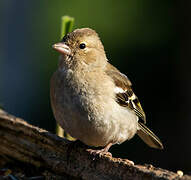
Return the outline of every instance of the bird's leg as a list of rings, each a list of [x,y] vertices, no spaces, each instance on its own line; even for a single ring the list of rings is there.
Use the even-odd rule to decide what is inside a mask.
[[[88,149],[87,151],[91,152],[89,153],[95,155],[100,154],[98,155],[105,154],[111,156],[113,155],[109,152],[108,153],[109,148],[114,144],[110,143],[107,145],[103,148],[104,149],[98,150]]]
[[[104,148],[99,150],[87,149],[88,152],[91,152],[89,153],[95,155],[93,156],[97,155],[101,156],[103,154],[111,156],[113,155],[109,152],[108,153],[109,148],[114,144],[110,143],[109,144],[104,147]],[[125,160],[126,162],[132,165],[134,165],[134,162],[130,160],[126,159]]]

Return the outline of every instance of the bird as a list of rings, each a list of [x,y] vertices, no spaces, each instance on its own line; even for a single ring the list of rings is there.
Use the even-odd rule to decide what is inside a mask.
[[[129,140],[136,134],[150,147],[158,149],[163,149],[163,145],[161,141],[146,125],[146,116],[138,98],[133,91],[131,82],[127,76],[121,72],[108,61],[103,45],[96,31],[90,28],[79,28],[65,35],[61,41],[52,45],[53,49],[60,53],[58,68],[51,77],[50,86],[50,93],[51,105],[55,119],[62,128],[73,137],[87,145],[92,147],[96,147],[99,149],[91,149],[92,154],[108,153],[110,147],[115,144],[120,144],[127,140]]]

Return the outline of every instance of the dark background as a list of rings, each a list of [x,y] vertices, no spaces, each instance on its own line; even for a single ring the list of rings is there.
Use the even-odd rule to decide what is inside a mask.
[[[118,1],[104,0],[89,1],[39,0],[22,0],[18,1],[12,0],[4,0],[0,2],[0,76],[0,102],[5,110],[28,121],[28,122],[51,131],[55,133],[55,121],[51,110],[49,96],[49,81],[52,74],[55,70],[57,66],[58,53],[52,50],[52,44],[59,41],[61,16],[68,15],[75,17],[75,28],[84,27],[90,27],[96,30],[99,34],[104,44],[108,59],[124,73],[126,73],[134,85],[134,89],[141,102],[147,116],[147,124],[161,139],[165,148],[163,151],[152,149],[146,146],[137,136],[119,146],[117,145],[111,148],[114,157],[120,157],[127,158],[134,161],[139,164],[148,163],[175,171],[180,169],[187,173],[191,173],[191,143],[190,139],[191,135],[191,69],[191,30],[190,26],[191,20],[191,1],[186,1],[162,0],[158,1],[148,0],[122,0]]]

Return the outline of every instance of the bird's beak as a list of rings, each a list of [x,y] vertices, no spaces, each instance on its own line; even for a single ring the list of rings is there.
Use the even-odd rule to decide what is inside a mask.
[[[60,42],[58,43],[57,43],[52,46],[53,48],[54,49],[62,54],[66,55],[70,55],[71,53],[71,49],[69,48],[70,47],[65,44],[61,42]]]

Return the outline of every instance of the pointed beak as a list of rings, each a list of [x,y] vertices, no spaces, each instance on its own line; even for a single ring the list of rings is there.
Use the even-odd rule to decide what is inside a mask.
[[[52,46],[53,48],[54,49],[60,53],[66,55],[70,55],[71,53],[71,49],[69,48],[70,47],[65,44],[61,42],[60,42],[58,43],[57,43]]]

